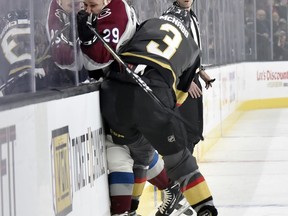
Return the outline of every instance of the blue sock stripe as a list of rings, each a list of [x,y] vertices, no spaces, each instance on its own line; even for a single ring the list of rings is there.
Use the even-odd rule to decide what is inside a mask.
[[[153,158],[153,159],[149,166],[149,169],[153,168],[157,162],[159,158],[159,156],[157,152],[155,152]]]
[[[109,183],[112,184],[134,184],[134,175],[133,173],[121,172],[113,172],[108,175]]]

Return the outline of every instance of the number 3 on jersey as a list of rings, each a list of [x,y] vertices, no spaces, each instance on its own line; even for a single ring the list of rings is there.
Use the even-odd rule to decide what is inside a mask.
[[[178,29],[172,25],[167,23],[161,25],[160,30],[168,32],[172,32],[174,35],[174,37],[172,39],[170,36],[166,35],[163,40],[163,41],[167,46],[167,48],[163,51],[159,49],[159,47],[160,45],[154,41],[150,41],[146,48],[149,53],[153,53],[161,56],[169,60],[175,53],[180,45],[182,40],[182,36]]]

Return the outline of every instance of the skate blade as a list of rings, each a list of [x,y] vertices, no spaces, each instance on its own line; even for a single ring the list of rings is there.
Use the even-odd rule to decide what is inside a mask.
[[[174,210],[170,216],[191,216],[191,215],[195,216],[197,215],[196,213],[191,207],[187,200],[184,198],[178,205],[176,209]]]

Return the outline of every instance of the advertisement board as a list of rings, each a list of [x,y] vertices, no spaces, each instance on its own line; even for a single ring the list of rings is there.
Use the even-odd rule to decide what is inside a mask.
[[[39,215],[44,216],[48,215],[63,216],[94,215],[105,216],[110,215],[106,158],[104,136],[99,107],[99,92],[93,92],[87,94],[38,104],[25,106],[20,108],[0,112],[0,169],[0,216],[16,216]]]

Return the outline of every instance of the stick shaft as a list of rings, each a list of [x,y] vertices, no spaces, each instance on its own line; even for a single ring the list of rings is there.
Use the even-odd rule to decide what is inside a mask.
[[[161,101],[153,92],[151,88],[136,74],[131,70],[128,66],[120,57],[107,43],[99,34],[91,25],[87,23],[87,25],[90,29],[97,37],[103,44],[105,48],[109,51],[116,61],[123,65],[128,74],[132,77],[141,88],[158,104],[165,109],[166,107]]]

